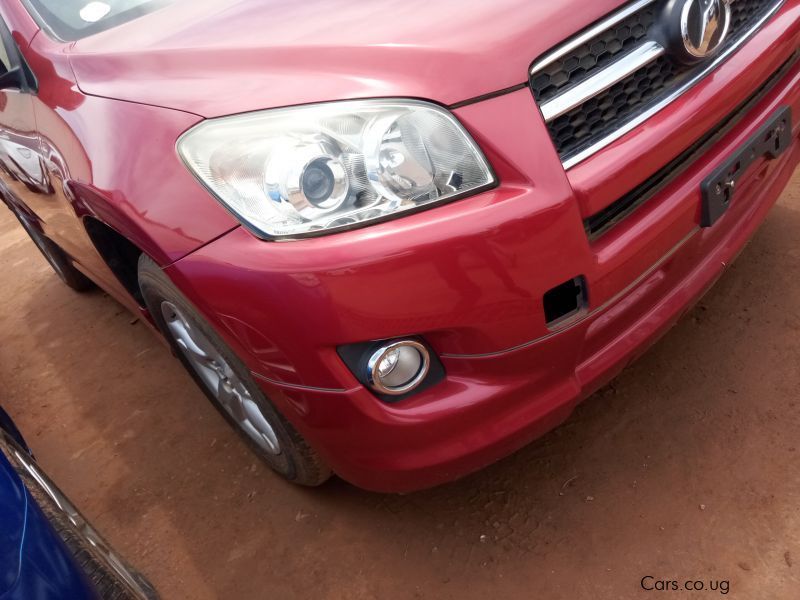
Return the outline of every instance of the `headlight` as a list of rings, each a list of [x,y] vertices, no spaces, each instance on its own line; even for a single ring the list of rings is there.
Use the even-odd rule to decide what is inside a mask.
[[[204,121],[183,135],[178,142],[178,151],[195,176],[248,227],[262,237],[275,238],[324,234],[397,216],[405,212],[487,189],[496,183],[486,159],[466,131],[449,112],[433,104],[411,100],[370,100],[340,102],[264,111]]]

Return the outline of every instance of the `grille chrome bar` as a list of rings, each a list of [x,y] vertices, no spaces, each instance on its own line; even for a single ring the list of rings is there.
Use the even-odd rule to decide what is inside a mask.
[[[653,21],[657,0],[636,0],[591,27],[545,55],[534,63],[530,71],[531,87],[555,142],[563,139],[560,133],[563,123],[603,97],[614,93],[625,81],[640,77],[641,73],[649,68],[657,70],[672,63],[666,55],[666,51],[655,36],[656,27],[648,27],[646,35],[641,28],[638,38],[626,40],[624,46],[616,42],[615,34],[627,30],[642,14],[647,14],[651,25],[656,25]],[[583,125],[572,143],[562,146],[560,141],[556,142],[565,169],[570,169],[619,139],[649,119],[701,81],[755,35],[785,4],[785,0],[765,0],[761,3],[744,0],[731,0],[737,5],[741,2],[743,7],[758,4],[764,5],[738,32],[732,32],[731,38],[718,55],[689,71],[674,72],[669,81],[664,80],[663,89],[655,90],[633,110],[605,123],[605,130],[598,131],[589,124]],[[573,72],[578,57],[588,52],[587,48],[604,39],[615,42],[616,46],[611,54],[605,52],[602,62],[594,52],[586,68],[582,65]],[[544,79],[545,85],[535,85],[539,79]],[[569,69],[571,73],[567,78],[562,75]]]
[[[599,22],[574,38],[570,40],[534,63],[530,71],[532,77],[554,62],[562,58],[617,24],[623,21],[643,8],[655,2],[657,0],[637,0]]]
[[[574,109],[621,81],[664,54],[666,50],[658,42],[649,41],[642,44],[621,58],[610,67],[602,70],[595,75],[573,87],[569,91],[543,103],[540,107],[546,122],[550,122]]]

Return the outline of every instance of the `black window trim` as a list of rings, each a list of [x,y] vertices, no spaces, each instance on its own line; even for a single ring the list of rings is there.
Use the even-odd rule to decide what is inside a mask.
[[[10,29],[2,16],[0,16],[0,41],[5,49],[12,69],[17,68],[21,68],[23,75],[23,84],[18,88],[7,88],[1,91],[17,90],[21,93],[31,94],[35,95],[38,91],[38,82],[33,72],[30,68],[12,34]]]
[[[115,16],[109,21],[100,21],[80,30],[64,25],[64,30],[69,35],[59,35],[39,9],[28,0],[20,0],[23,6],[41,29],[50,37],[58,42],[71,44],[95,34],[109,30],[171,4],[172,0],[153,0],[147,4],[132,8]],[[53,16],[53,20],[58,20]]]
[[[66,43],[67,40],[65,40],[58,36],[49,24],[33,5],[27,0],[20,0],[22,5],[39,27],[39,28],[56,41]]]

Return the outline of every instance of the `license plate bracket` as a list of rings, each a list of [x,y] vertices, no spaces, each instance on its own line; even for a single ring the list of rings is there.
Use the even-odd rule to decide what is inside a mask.
[[[792,143],[792,116],[790,107],[783,107],[729,159],[714,171],[702,184],[702,203],[701,226],[706,228],[714,225],[725,213],[731,205],[739,180],[751,164],[762,158],[773,160],[782,155]]]

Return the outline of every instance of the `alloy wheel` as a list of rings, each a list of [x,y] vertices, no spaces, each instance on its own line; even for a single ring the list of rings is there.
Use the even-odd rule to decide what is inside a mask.
[[[281,452],[280,444],[273,427],[265,416],[242,380],[238,377],[229,364],[210,342],[207,337],[188,321],[176,306],[170,302],[164,300],[161,304],[161,312],[170,334],[197,375],[219,404],[238,425],[261,449],[270,454],[277,455]]]

